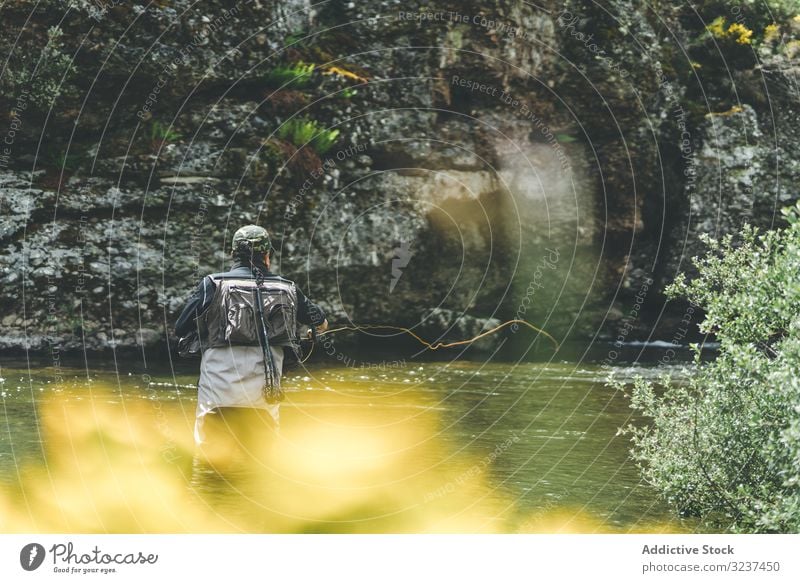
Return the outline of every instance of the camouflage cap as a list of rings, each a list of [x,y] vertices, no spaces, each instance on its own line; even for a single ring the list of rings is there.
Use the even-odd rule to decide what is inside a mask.
[[[265,254],[270,252],[271,248],[271,243],[268,231],[262,227],[255,225],[247,225],[240,228],[234,233],[232,241],[232,251],[235,255],[239,250],[252,250],[252,252]]]

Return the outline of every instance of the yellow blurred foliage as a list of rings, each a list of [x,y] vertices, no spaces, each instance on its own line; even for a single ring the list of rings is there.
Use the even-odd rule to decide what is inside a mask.
[[[521,520],[513,495],[493,485],[486,471],[488,459],[453,452],[443,436],[437,408],[420,394],[401,393],[381,404],[379,416],[371,405],[335,392],[320,391],[298,403],[287,401],[282,408],[282,425],[278,435],[259,427],[235,428],[199,453],[192,442],[193,414],[183,401],[152,398],[124,398],[109,387],[80,393],[56,390],[36,403],[46,463],[18,460],[22,466],[17,487],[0,489],[0,532],[137,533],[257,532],[416,533],[607,532],[603,522],[580,509],[552,508]]]
[[[18,491],[0,492],[0,530],[7,532],[107,532],[111,533],[256,532],[501,532],[509,530],[502,516],[512,504],[492,502],[484,474],[469,471],[475,460],[451,455],[436,437],[438,420],[433,408],[420,408],[407,420],[409,410],[394,406],[396,420],[383,415],[377,423],[367,406],[313,407],[311,413],[289,405],[282,411],[284,422],[279,435],[253,443],[238,442],[235,434],[196,456],[192,439],[193,419],[179,403],[157,403],[146,399],[124,400],[111,392],[95,390],[80,399],[56,392],[37,403],[47,463],[23,467]]]

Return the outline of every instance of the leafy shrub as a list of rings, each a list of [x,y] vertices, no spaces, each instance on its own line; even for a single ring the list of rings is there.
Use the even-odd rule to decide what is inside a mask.
[[[800,53],[800,14],[786,23],[780,25],[776,24],[771,24],[764,28],[763,42],[760,48],[765,56],[772,54],[783,54],[789,59],[795,59]]]
[[[47,42],[40,52],[34,51],[28,51],[23,48],[16,49],[9,57],[9,64],[5,75],[2,75],[2,89],[12,94],[16,93],[25,87],[29,90],[31,102],[39,109],[48,110],[65,89],[66,81],[75,70],[70,57],[63,52],[62,41],[63,31],[56,25],[47,30]]]
[[[288,140],[296,146],[301,147],[310,143],[314,150],[319,154],[323,154],[329,150],[335,142],[339,134],[339,130],[331,130],[321,127],[315,120],[301,119],[291,119],[278,128],[278,136],[282,139]]]
[[[647,480],[680,512],[700,516],[715,526],[741,532],[797,532],[800,528],[800,204],[784,212],[789,224],[786,229],[761,234],[755,228],[746,227],[737,245],[731,236],[718,243],[706,238],[710,251],[706,257],[696,261],[701,275],[690,283],[680,276],[667,292],[673,297],[681,296],[702,307],[707,315],[700,327],[702,332],[715,334],[720,342],[720,354],[713,363],[701,365],[698,358],[690,381],[678,386],[665,377],[662,389],[640,379],[634,385],[631,405],[652,421],[648,425],[627,427],[633,442],[632,453]]]
[[[726,21],[725,17],[720,16],[705,28],[714,38],[721,40],[731,40],[739,44],[752,44],[753,31],[742,24],[736,22],[726,26]]]
[[[683,21],[689,30],[697,30],[697,35],[687,46],[692,60],[701,64],[704,68],[726,74],[731,69],[740,70],[751,69],[759,65],[759,60],[778,50],[785,53],[786,45],[791,42],[795,28],[795,19],[800,9],[800,4],[795,0],[740,0],[734,4],[723,0],[706,0],[698,4],[697,10],[684,11]],[[724,90],[730,92],[730,87],[723,86]]]
[[[800,10],[797,0],[738,0],[735,5],[728,0],[703,0],[691,8],[691,12],[699,15],[706,23],[713,20],[719,15],[730,15],[730,20],[734,20],[752,30],[762,30],[769,24],[782,22],[796,15]]]

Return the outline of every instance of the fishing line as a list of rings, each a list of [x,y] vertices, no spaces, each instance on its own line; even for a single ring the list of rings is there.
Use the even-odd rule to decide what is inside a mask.
[[[321,336],[346,331],[362,331],[379,329],[386,330],[395,330],[410,335],[429,350],[433,351],[445,348],[450,348],[458,346],[467,345],[497,332],[504,328],[514,324],[523,325],[543,335],[552,342],[556,352],[561,346],[554,337],[544,330],[524,320],[518,319],[511,319],[487,331],[481,333],[474,337],[469,339],[451,342],[429,342],[420,337],[410,329],[405,327],[391,325],[373,324],[342,326],[317,334]],[[314,343],[312,343],[309,353],[300,362],[305,363],[311,355],[314,347]]]

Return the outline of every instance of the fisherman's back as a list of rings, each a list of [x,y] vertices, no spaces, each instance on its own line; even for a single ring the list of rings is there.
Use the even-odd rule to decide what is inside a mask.
[[[201,445],[207,441],[204,426],[208,416],[220,417],[228,409],[254,409],[266,412],[275,428],[279,421],[280,381],[286,360],[296,361],[300,358],[298,324],[320,327],[328,326],[323,310],[307,298],[292,281],[269,272],[269,252],[271,248],[267,231],[260,227],[248,226],[241,229],[234,235],[233,256],[236,261],[229,272],[211,274],[203,278],[178,319],[175,329],[176,335],[182,337],[194,332],[201,338],[203,347],[199,378],[195,430],[195,442]]]

